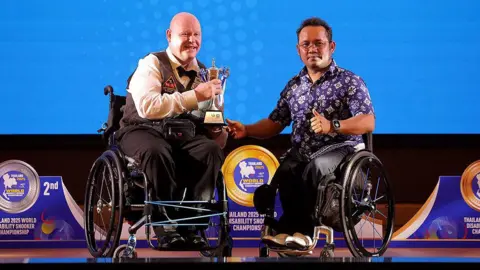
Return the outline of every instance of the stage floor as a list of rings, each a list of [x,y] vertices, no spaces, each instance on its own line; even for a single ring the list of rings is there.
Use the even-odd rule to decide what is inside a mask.
[[[480,258],[480,248],[389,248],[383,257],[397,258],[401,257],[410,258],[414,257],[421,258]],[[63,248],[65,249],[0,249],[0,259],[37,258],[92,258],[87,249]],[[201,258],[200,252],[175,252],[157,251],[145,248],[137,249],[139,259],[140,258]],[[258,257],[258,249],[254,248],[234,248],[232,257]],[[335,257],[353,257],[347,248],[337,248],[335,251]],[[318,257],[320,253],[321,249],[316,249],[313,254],[306,257]],[[275,252],[271,252],[269,257],[279,257]]]

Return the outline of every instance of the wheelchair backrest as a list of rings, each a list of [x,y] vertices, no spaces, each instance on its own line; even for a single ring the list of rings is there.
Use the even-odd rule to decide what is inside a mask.
[[[104,90],[104,94],[110,96],[108,118],[103,129],[103,136],[104,140],[109,140],[112,135],[120,128],[120,121],[123,115],[123,107],[126,103],[126,96],[115,95],[111,86],[106,86]]]

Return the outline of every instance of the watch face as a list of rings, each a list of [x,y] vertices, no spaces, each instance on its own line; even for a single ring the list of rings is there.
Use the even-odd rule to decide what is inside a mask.
[[[338,120],[334,120],[333,122],[334,128],[338,129],[339,127],[340,129],[340,122]]]

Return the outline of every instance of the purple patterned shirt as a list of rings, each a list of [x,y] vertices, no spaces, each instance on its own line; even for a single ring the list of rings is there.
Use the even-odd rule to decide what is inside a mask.
[[[281,93],[276,107],[268,117],[273,121],[279,123],[284,127],[288,126],[293,122],[291,139],[292,147],[289,151],[295,149],[302,157],[308,161],[312,159],[316,156],[329,150],[345,144],[356,145],[363,142],[362,135],[348,135],[338,134],[333,132],[329,134],[315,134],[310,126],[310,120],[313,116],[312,109],[316,110],[322,115],[329,120],[337,119],[342,120],[362,114],[374,114],[374,110],[368,90],[363,80],[352,72],[342,68],[336,65],[334,60],[327,71],[317,82],[312,82],[305,67],[301,70],[299,74],[292,78]]]

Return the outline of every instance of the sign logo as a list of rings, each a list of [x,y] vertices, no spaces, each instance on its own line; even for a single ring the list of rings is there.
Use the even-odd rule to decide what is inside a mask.
[[[462,196],[465,202],[473,209],[480,212],[480,160],[474,162],[467,167],[462,175],[460,183],[460,188]]]
[[[12,214],[24,212],[33,206],[38,198],[40,191],[40,180],[36,171],[28,164],[22,161],[16,160],[10,160],[0,164],[0,209],[8,213],[12,213]]]
[[[255,189],[264,184],[269,184],[275,172],[279,165],[278,161],[274,155],[266,149],[258,146],[250,145],[237,148],[228,155],[222,168],[222,171],[225,179],[227,192],[230,199],[242,206],[253,207],[253,196]]]

